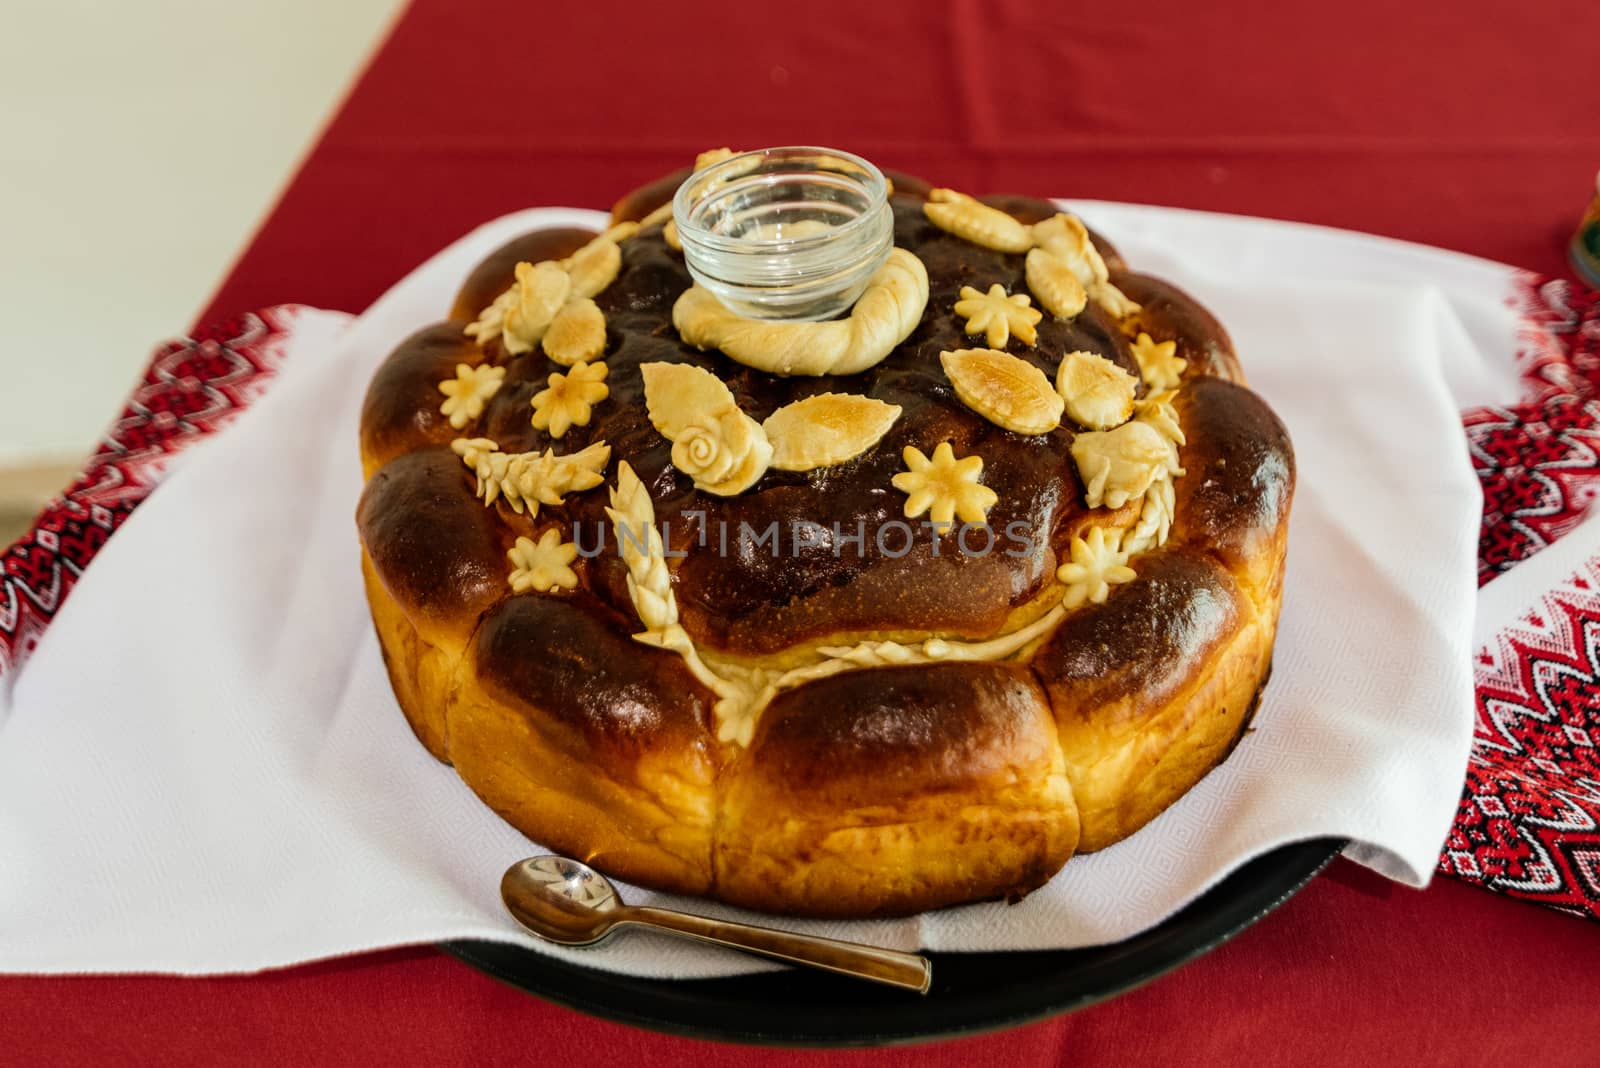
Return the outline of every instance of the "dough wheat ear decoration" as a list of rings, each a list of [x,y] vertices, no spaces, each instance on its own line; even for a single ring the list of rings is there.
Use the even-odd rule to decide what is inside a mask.
[[[515,512],[537,516],[541,504],[555,506],[562,504],[566,494],[591,489],[604,482],[601,473],[610,457],[610,446],[601,440],[576,453],[560,456],[548,450],[543,453],[503,453],[495,441],[485,438],[460,438],[452,441],[451,448],[477,476],[477,491],[487,507],[503,496]]]
[[[679,622],[679,615],[650,494],[626,460],[618,464],[616,485],[610,490],[611,506],[605,510],[612,523],[620,555],[628,568],[627,587],[635,610],[646,629],[633,635],[634,640],[679,654],[695,677],[719,698],[713,710],[719,719],[718,739],[747,745],[754,730],[754,712],[748,689],[713,672],[701,659],[692,640]]]

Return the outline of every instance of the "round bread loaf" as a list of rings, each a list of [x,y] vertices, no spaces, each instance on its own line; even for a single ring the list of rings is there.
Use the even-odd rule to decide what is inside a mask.
[[[1160,432],[1176,452],[1136,494],[1096,493],[1073,446],[1093,433],[1068,411],[1044,433],[1011,430],[964,397],[944,355],[984,344],[956,310],[966,286],[1029,295],[1028,253],[996,250],[935,222],[926,183],[893,174],[894,243],[926,268],[926,306],[912,329],[880,362],[854,375],[781,377],[683,341],[673,310],[693,283],[661,212],[684,173],[650,184],[618,204],[610,237],[621,263],[592,301],[604,319],[603,347],[580,366],[605,365],[604,392],[558,438],[533,423],[553,375],[578,371],[553,342],[516,344],[488,311],[552,263],[576,279],[596,234],[564,228],[525,234],[494,253],[466,278],[448,318],[405,340],[374,375],[362,414],[361,449],[368,482],[357,513],[368,597],[395,693],[419,740],[504,818],[539,843],[629,881],[777,912],[851,916],[900,914],[981,899],[1020,897],[1050,879],[1075,852],[1104,848],[1139,830],[1218,764],[1242,735],[1268,674],[1279,604],[1295,465],[1284,426],[1245,383],[1227,334],[1211,315],[1174,286],[1129,270],[1108,243],[1089,235],[1105,273],[1076,315],[1047,314],[989,350],[1026,393],[1035,367],[1052,384],[1069,352],[1132,389],[1144,437]],[[751,421],[779,431],[772,414],[824,393],[869,398],[899,412],[877,440],[845,460],[798,471],[769,467],[739,493],[710,492],[686,472],[641,367],[677,364],[709,371]],[[911,511],[896,478],[947,443],[954,458],[981,457],[986,524],[939,531]],[[1033,231],[1059,214],[1047,201],[1005,196],[984,201]],[[631,552],[619,520],[644,504],[659,536]],[[537,480],[588,448],[594,478]],[[440,385],[453,382],[478,400],[450,405]]]

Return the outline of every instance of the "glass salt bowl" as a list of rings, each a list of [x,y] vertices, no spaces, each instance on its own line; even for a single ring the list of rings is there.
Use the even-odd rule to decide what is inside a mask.
[[[794,146],[763,149],[735,155],[689,176],[676,191],[672,213],[688,269],[695,280],[736,313],[750,319],[812,321],[833,319],[852,307],[893,246],[893,216],[888,204],[888,183],[877,167],[856,155],[829,148]]]

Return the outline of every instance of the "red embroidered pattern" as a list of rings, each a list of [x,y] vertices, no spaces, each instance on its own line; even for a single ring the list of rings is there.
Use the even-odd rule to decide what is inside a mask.
[[[1542,598],[1540,607],[1500,634],[1475,663],[1477,724],[1462,802],[1437,869],[1445,874],[1592,919],[1600,919],[1600,668],[1600,546],[1584,567]],[[1584,294],[1565,281],[1524,276],[1519,281],[1523,373],[1529,396],[1517,406],[1476,409],[1463,417],[1484,494],[1479,573],[1480,585],[1555,541],[1583,519],[1600,486],[1600,294]]]
[[[109,537],[164,477],[172,457],[230,422],[259,395],[282,361],[285,345],[303,306],[283,305],[215,325],[160,347],[155,353],[141,383],[76,482],[42,511],[30,532],[5,551],[0,576],[0,677],[21,665],[85,568]]]
[[[1463,414],[1470,451],[1484,491],[1484,510],[1480,538],[1479,585],[1558,539],[1582,519],[1600,487],[1600,294],[1582,294],[1567,281],[1520,276],[1517,303],[1522,320],[1520,357],[1528,395],[1515,406],[1478,408]]]
[[[1438,866],[1445,874],[1579,915],[1600,917],[1600,551],[1477,659],[1477,735],[1460,810]],[[300,306],[279,306],[195,333],[158,350],[141,386],[78,481],[42,513],[31,532],[5,552],[0,584],[0,676],[21,664],[84,568],[111,534],[160,481],[172,456],[228,423],[259,394],[276,370]],[[1520,278],[1518,304],[1523,320],[1521,357],[1529,396],[1516,406],[1474,409],[1462,417],[1485,499],[1480,545],[1480,585],[1558,539],[1582,519],[1600,488],[1600,294],[1584,294],[1563,280]]]

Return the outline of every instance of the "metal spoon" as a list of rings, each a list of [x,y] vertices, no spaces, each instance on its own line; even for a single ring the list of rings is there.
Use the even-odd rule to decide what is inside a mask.
[[[604,939],[618,926],[630,924],[646,926],[772,958],[926,993],[931,981],[931,963],[923,956],[656,908],[624,905],[606,877],[574,859],[557,856],[540,856],[523,860],[508,868],[501,881],[501,897],[512,917],[533,934],[565,946],[591,945]]]

